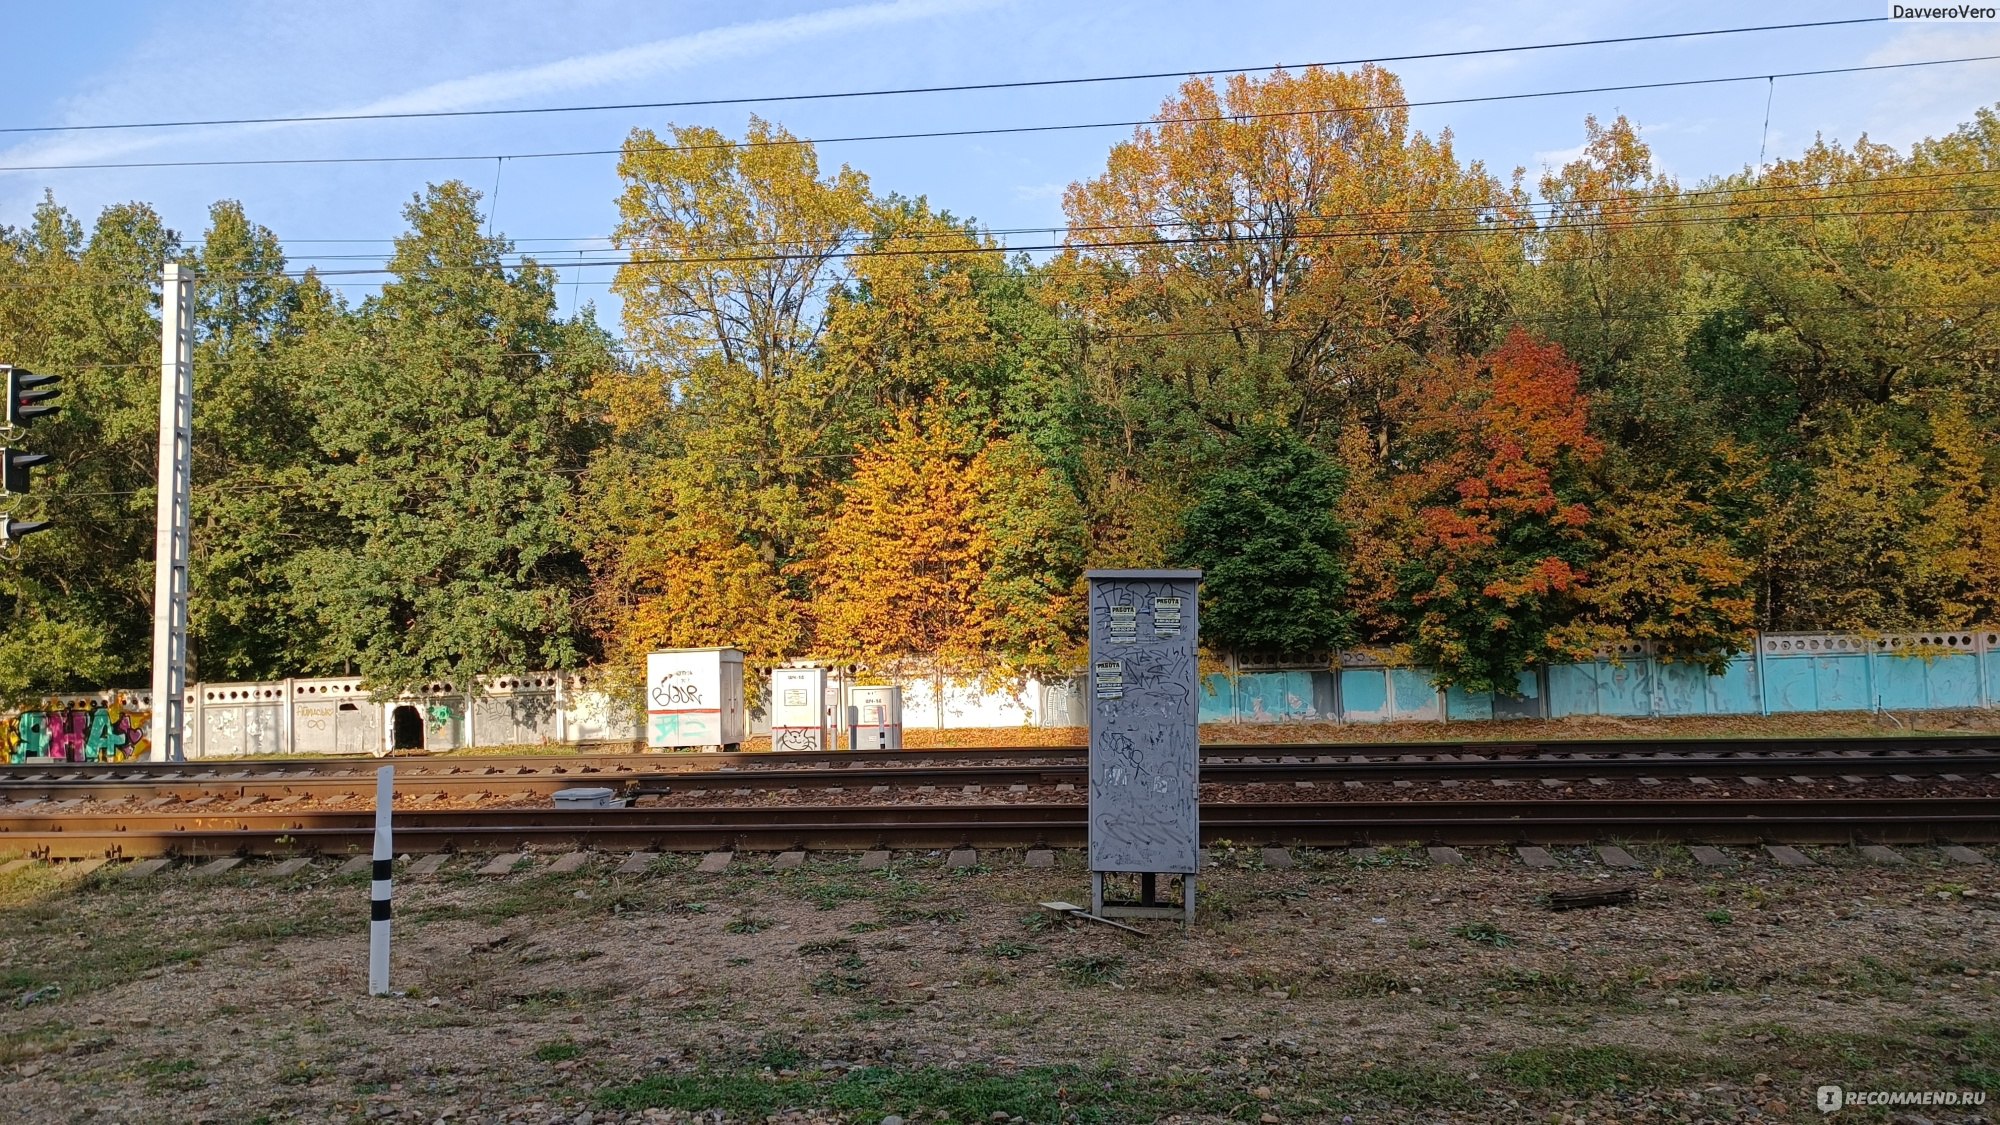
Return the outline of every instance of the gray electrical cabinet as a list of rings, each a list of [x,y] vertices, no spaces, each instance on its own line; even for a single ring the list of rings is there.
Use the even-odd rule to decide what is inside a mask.
[[[1194,907],[1194,877],[1199,863],[1198,640],[1198,570],[1089,570],[1089,674],[1088,678],[1089,778],[1088,852],[1092,873],[1092,910],[1100,916],[1179,917],[1191,925]],[[1107,876],[1138,875],[1138,898],[1117,901],[1106,898]],[[1158,897],[1158,876],[1181,876],[1181,900],[1176,903]]]
[[[851,750],[899,750],[903,748],[902,731],[901,688],[896,686],[857,686],[849,689],[851,721]]]

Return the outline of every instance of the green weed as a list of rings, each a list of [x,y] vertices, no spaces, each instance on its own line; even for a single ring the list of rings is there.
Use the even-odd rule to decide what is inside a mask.
[[[1497,948],[1503,948],[1518,944],[1515,938],[1501,930],[1493,923],[1486,921],[1477,921],[1458,924],[1450,929],[1450,933],[1471,942]]]

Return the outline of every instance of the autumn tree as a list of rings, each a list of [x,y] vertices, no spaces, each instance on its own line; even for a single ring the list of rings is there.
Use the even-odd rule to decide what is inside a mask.
[[[1252,416],[1282,417],[1308,440],[1348,420],[1375,421],[1400,377],[1418,367],[1445,335],[1451,312],[1442,263],[1472,246],[1481,227],[1501,228],[1512,199],[1478,164],[1460,165],[1447,135],[1435,140],[1409,130],[1401,83],[1387,71],[1367,65],[1352,73],[1310,68],[1301,72],[1187,82],[1133,138],[1112,148],[1103,176],[1071,186],[1064,199],[1070,229],[1063,271],[1071,311],[1089,326],[1114,336],[1093,367],[1106,396],[1130,403],[1129,428],[1165,422],[1182,413],[1215,432],[1233,434]]]
[[[1700,395],[1683,371],[1685,324],[1673,314],[1698,300],[1700,268],[1697,256],[1702,210],[1673,180],[1654,171],[1650,148],[1622,115],[1607,125],[1587,116],[1582,155],[1541,177],[1539,187],[1545,210],[1530,242],[1532,261],[1517,306],[1539,334],[1559,344],[1578,367],[1582,388],[1591,395],[1598,431],[1616,438],[1615,448],[1656,466],[1674,466],[1690,446],[1698,459],[1720,405]]]
[[[1404,438],[1389,460],[1409,467],[1388,485],[1407,497],[1406,544],[1395,569],[1393,601],[1406,624],[1408,653],[1444,681],[1471,691],[1517,692],[1520,675],[1531,665],[1586,655],[1565,630],[1585,609],[1584,586],[1591,552],[1585,471],[1602,449],[1588,431],[1588,400],[1578,392],[1578,372],[1559,348],[1516,330],[1485,357],[1436,364],[1406,390]]]
[[[1599,498],[1590,531],[1596,545],[1582,597],[1585,608],[1565,634],[1576,651],[1624,640],[1648,641],[1665,660],[1699,665],[1719,675],[1731,656],[1749,649],[1755,616],[1754,561],[1740,555],[1726,508],[1701,498],[1687,482],[1669,480],[1661,486]]]
[[[1931,456],[1927,501],[1921,518],[1910,534],[1911,564],[1906,578],[1926,612],[1928,625],[1950,628],[2000,621],[2000,555],[1994,548],[2000,541],[2000,490],[1992,486],[1991,452],[2000,442],[2000,426],[1983,426],[1970,415],[1961,396],[1945,396],[1929,413]]]
[[[902,410],[882,440],[861,455],[806,568],[813,585],[818,653],[884,670],[977,668],[987,653],[994,624],[992,608],[981,596],[994,556],[995,544],[981,518],[993,495],[994,472],[977,435],[954,423],[933,403],[920,417],[916,410]]]
[[[858,439],[851,420],[853,391],[818,361],[827,305],[839,283],[837,265],[868,227],[867,180],[847,167],[822,180],[815,151],[775,126],[754,118],[741,145],[704,126],[675,128],[668,144],[648,130],[634,130],[621,157],[618,244],[636,259],[618,271],[614,289],[622,299],[626,342],[636,360],[630,373],[606,383],[602,397],[622,454],[603,463],[609,474],[665,477],[643,497],[667,506],[608,514],[605,530],[617,535],[710,505],[742,540],[777,567],[803,556],[815,533],[819,498]]]
[[[992,484],[978,517],[992,545],[992,556],[976,599],[988,617],[987,646],[990,661],[1001,670],[1053,675],[1075,668],[1080,660],[1085,621],[1086,590],[1083,576],[1089,553],[1089,529],[1083,505],[1068,478],[1023,436],[990,441],[982,451]]]
[[[946,401],[956,399],[988,416],[995,414],[1000,344],[978,287],[996,280],[1005,268],[1000,252],[949,215],[934,213],[925,201],[892,197],[870,205],[874,229],[851,261],[852,280],[831,296],[821,360],[828,384],[850,389],[883,413],[870,421],[878,426],[897,410],[909,409],[941,392]]]

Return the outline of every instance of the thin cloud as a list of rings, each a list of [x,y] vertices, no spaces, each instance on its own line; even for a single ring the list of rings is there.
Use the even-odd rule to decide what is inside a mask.
[[[444,81],[362,103],[299,111],[301,115],[435,112],[499,107],[526,100],[639,81],[678,70],[761,53],[826,37],[992,7],[997,0],[889,0],[800,15],[735,24],[633,46],[523,67],[515,67]],[[278,123],[126,134],[99,134],[29,142],[0,152],[0,164],[60,164],[104,161],[170,144],[185,149],[200,142],[260,135],[301,126]]]

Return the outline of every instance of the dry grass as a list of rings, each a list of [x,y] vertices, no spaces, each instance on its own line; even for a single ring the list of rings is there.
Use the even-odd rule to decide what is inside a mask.
[[[946,876],[938,856],[908,857],[877,873],[832,856],[785,873],[743,856],[722,876],[695,876],[686,858],[667,857],[645,879],[616,879],[605,862],[573,876],[476,877],[461,859],[440,879],[399,885],[395,1000],[365,998],[365,882],[318,873],[285,888],[248,876],[205,886],[179,873],[144,883],[20,873],[0,883],[0,1046],[9,1121],[365,1121],[396,1109],[400,1120],[572,1120],[680,1120],[711,1106],[734,1120],[878,1121],[885,1113],[967,1122],[1012,1113],[1030,1121],[1526,1121],[1593,1112],[1621,1121],[1809,1120],[1812,1087],[1953,1088],[2000,1085],[2000,923],[1992,868],[1949,868],[1913,848],[1911,869],[1875,870],[1829,850],[1819,870],[1703,873],[1676,849],[1646,853],[1657,866],[1635,907],[1551,914],[1536,896],[1608,876],[1578,849],[1557,873],[1528,872],[1498,852],[1474,852],[1466,869],[1428,868],[1413,849],[1303,855],[1298,869],[1277,872],[1226,846],[1203,880],[1202,919],[1193,934],[1159,926],[1146,938],[1036,913],[1036,901],[1087,895],[1083,870],[1023,871],[1015,855],[986,856],[991,874]]]

